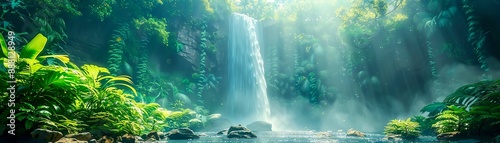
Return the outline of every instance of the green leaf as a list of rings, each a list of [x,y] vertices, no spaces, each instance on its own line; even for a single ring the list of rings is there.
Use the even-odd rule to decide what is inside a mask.
[[[2,35],[1,33],[0,35],[0,43],[1,49],[3,53],[4,54],[0,56],[0,58],[7,58],[8,56],[8,48],[5,40],[3,36]]]
[[[20,57],[21,58],[35,59],[41,52],[44,48],[44,47],[47,42],[47,38],[41,34],[38,34],[23,48],[21,52]]]
[[[25,124],[25,129],[31,129],[32,126],[34,122],[30,121],[26,121]]]
[[[42,61],[48,58],[55,58],[59,60],[63,63],[65,64],[70,62],[70,60],[68,56],[69,55],[45,55],[47,56],[43,56],[37,57],[37,60]]]

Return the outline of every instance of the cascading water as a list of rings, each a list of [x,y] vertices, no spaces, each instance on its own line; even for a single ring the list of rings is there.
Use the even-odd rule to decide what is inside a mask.
[[[229,119],[236,123],[243,124],[247,124],[254,121],[267,121],[270,114],[270,109],[267,95],[264,71],[264,64],[260,52],[260,44],[259,40],[261,27],[257,20],[243,14],[233,13],[230,18],[228,48],[228,81],[229,79],[227,102],[229,111],[226,115]]]

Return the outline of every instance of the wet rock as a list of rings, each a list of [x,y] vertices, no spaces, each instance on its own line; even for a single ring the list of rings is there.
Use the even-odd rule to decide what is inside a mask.
[[[140,136],[141,138],[147,140],[148,139],[146,134],[144,134]]]
[[[134,143],[138,142],[138,140],[135,136],[128,134],[126,134],[122,136],[121,139],[122,139],[121,142],[124,143]]]
[[[228,131],[227,133],[227,137],[230,138],[256,138],[257,136],[247,128],[240,125],[238,126],[231,126]]]
[[[319,138],[329,138],[333,137],[332,133],[328,132],[320,132],[315,135]]]
[[[150,132],[147,136],[148,140],[151,138],[155,138],[153,139],[158,140],[160,139],[158,132],[154,131]]]
[[[166,138],[166,137],[165,133],[161,132],[157,133],[159,134],[159,139],[162,140]]]
[[[96,141],[99,143],[114,143],[115,139],[113,137],[104,135],[105,136],[103,136],[98,140]]]
[[[31,134],[32,138],[43,141],[48,142],[55,142],[62,138],[63,136],[63,134],[61,132],[57,131],[53,131],[45,129],[37,129],[31,132]]]
[[[227,134],[227,130],[225,129],[223,130],[222,130],[218,132],[217,131],[217,135]]]
[[[64,137],[69,138],[74,138],[80,141],[88,141],[93,138],[92,137],[92,136],[90,132],[82,132],[84,133],[73,134],[69,134]]]
[[[361,137],[365,137],[365,133],[363,133],[363,132],[352,129],[349,129],[347,132],[347,136]]]
[[[155,138],[150,138],[145,141],[145,142],[149,143],[153,143],[157,141]]]
[[[236,131],[233,131],[229,133],[227,137],[230,138],[246,138],[248,139],[253,138],[257,138],[257,136],[252,132],[248,130],[240,130]]]
[[[456,131],[454,132],[452,132],[442,133],[436,136],[438,137],[435,137],[439,140],[457,140],[459,137],[460,132]]]
[[[271,124],[267,122],[261,121],[257,121],[252,123],[248,125],[247,124],[247,128],[248,128],[253,131],[272,131],[272,124]]]
[[[89,143],[97,143],[97,140],[96,139],[92,139],[87,142]]]
[[[96,130],[91,130],[90,132],[93,139],[99,140],[100,139],[104,136],[108,136],[108,138],[111,137],[116,137],[116,135],[112,134],[114,133],[110,131],[112,130],[106,129],[94,129]]]
[[[136,141],[145,141],[144,138],[140,137],[141,136],[136,136],[134,137],[138,140]]]
[[[230,133],[233,131],[248,130],[249,130],[249,129],[243,126],[239,125],[237,126],[232,126],[229,128],[227,133],[229,134]]]
[[[386,141],[399,142],[403,140],[401,135],[399,134],[389,134],[387,135],[381,140]]]
[[[70,138],[64,137],[59,140],[54,143],[87,143],[87,141],[82,141],[75,138]]]
[[[166,133],[166,136],[171,140],[181,140],[198,139],[199,137],[199,136],[194,134],[194,133],[191,129],[187,128],[181,128],[179,129],[174,129]]]

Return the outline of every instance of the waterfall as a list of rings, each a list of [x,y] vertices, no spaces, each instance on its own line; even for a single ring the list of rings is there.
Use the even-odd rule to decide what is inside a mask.
[[[228,84],[227,107],[229,110],[226,116],[235,123],[243,124],[247,124],[254,121],[267,121],[270,114],[270,109],[267,94],[263,60],[260,53],[261,40],[259,39],[261,31],[260,23],[256,20],[243,14],[233,13],[230,18],[228,41]]]

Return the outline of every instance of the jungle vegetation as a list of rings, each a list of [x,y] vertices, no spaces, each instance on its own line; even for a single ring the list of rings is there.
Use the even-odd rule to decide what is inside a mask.
[[[426,79],[432,80],[435,87],[449,86],[438,80],[442,75],[439,70],[444,61],[453,61],[479,67],[483,73],[483,81],[462,87],[452,94],[435,89],[434,94],[449,95],[444,101],[430,104],[423,108],[421,112],[429,112],[429,117],[417,116],[410,120],[389,122],[389,127],[408,122],[413,129],[403,133],[399,127],[387,129],[386,133],[396,133],[413,138],[417,133],[415,127],[420,126],[420,134],[430,134],[457,131],[480,135],[488,133],[498,133],[498,80],[493,80],[487,58],[496,56],[494,46],[500,44],[494,34],[494,26],[486,24],[488,20],[479,16],[485,5],[500,5],[498,0],[475,2],[471,0],[351,0],[347,2],[340,0],[275,0],[271,3],[263,0],[105,0],[90,1],[52,0],[13,0],[9,2],[1,2],[0,29],[3,36],[9,31],[16,31],[15,41],[19,55],[16,76],[18,83],[19,107],[22,111],[18,115],[27,132],[35,128],[47,128],[71,133],[106,128],[118,133],[140,134],[154,130],[165,130],[180,127],[196,126],[202,128],[211,110],[220,106],[221,102],[213,99],[223,97],[223,73],[212,61],[219,52],[223,52],[227,38],[220,31],[222,26],[213,26],[226,22],[224,18],[233,12],[243,13],[262,21],[271,21],[278,24],[278,37],[291,40],[278,40],[263,51],[269,96],[286,103],[298,101],[313,105],[309,114],[320,117],[320,109],[325,108],[337,101],[348,99],[360,100],[368,105],[372,102],[387,104],[393,99],[407,98],[396,95],[403,94],[391,88],[404,82],[383,74],[389,72],[383,67],[376,67],[383,62],[387,65],[395,65],[398,58],[416,62],[424,61],[423,74],[415,74],[403,70],[390,74],[410,77],[411,82]],[[67,34],[70,21],[73,24],[81,22],[95,23],[107,26],[109,31],[101,33],[106,39],[105,46],[89,46],[88,51],[99,51],[99,57],[106,57],[89,65],[91,59],[81,59],[68,48],[73,38],[89,36]],[[180,74],[173,69],[158,69],[151,54],[160,52],[165,55],[166,63],[175,55],[186,51],[189,45],[178,38],[183,32],[177,29],[189,29],[199,34],[194,36],[196,56],[195,66],[189,67],[189,73]],[[419,52],[417,47],[425,47],[425,58],[406,56],[398,53],[400,48],[415,45],[410,52]],[[342,94],[342,86],[334,83],[351,80],[361,92],[350,95]],[[329,66],[332,60],[346,68],[332,70]],[[389,60],[380,59],[380,53],[399,55]],[[8,65],[4,65],[0,71],[1,77],[6,78]],[[353,79],[335,79],[327,78],[343,74]],[[406,85],[402,91],[416,91],[420,88]],[[6,45],[2,43],[2,61],[6,59]],[[332,57],[323,53],[340,53],[341,57]],[[8,95],[2,92],[1,101],[7,101]],[[3,91],[9,86],[5,83],[0,83]],[[9,114],[5,109],[0,115]],[[88,39],[83,43],[95,43]],[[400,35],[415,35],[410,37]],[[7,108],[2,104],[1,109]]]

